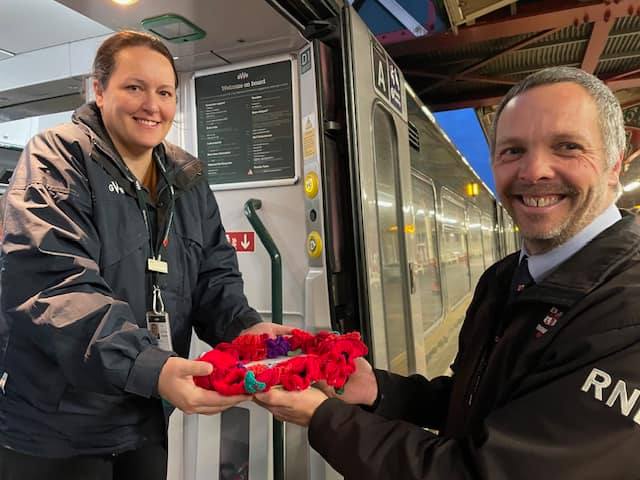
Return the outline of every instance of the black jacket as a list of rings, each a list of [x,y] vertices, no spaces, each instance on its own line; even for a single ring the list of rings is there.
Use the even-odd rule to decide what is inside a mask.
[[[640,228],[632,215],[624,214],[624,218],[603,232],[541,282],[523,291],[510,306],[504,304],[519,254],[512,255],[487,270],[479,282],[461,331],[459,353],[453,366],[454,378],[442,377],[429,381],[418,375],[406,377],[376,370],[380,396],[375,414],[332,398],[323,403],[312,418],[309,433],[311,445],[348,479],[456,480],[460,479],[523,480],[531,479],[634,480],[640,478],[640,257]],[[440,430],[438,436],[415,425]]]
[[[150,252],[149,237],[131,185],[122,174],[124,166],[107,135],[95,104],[87,104],[75,112],[73,122],[39,134],[29,142],[19,161],[6,196],[1,278],[0,345],[0,444],[30,454],[53,457],[118,452],[138,447],[146,441],[163,441],[166,435],[162,405],[157,393],[157,381],[162,366],[170,355],[188,356],[192,326],[200,338],[211,345],[234,338],[242,330],[260,321],[258,314],[247,305],[235,252],[226,239],[217,204],[202,173],[202,162],[169,143],[156,146],[156,153],[165,159],[169,180],[176,190],[175,217],[166,254],[170,271],[160,279],[165,306],[169,312],[175,353],[159,350],[146,328],[145,312],[150,308],[150,277],[145,268]],[[159,224],[165,221],[169,190],[164,180],[159,180],[157,204],[148,206]]]

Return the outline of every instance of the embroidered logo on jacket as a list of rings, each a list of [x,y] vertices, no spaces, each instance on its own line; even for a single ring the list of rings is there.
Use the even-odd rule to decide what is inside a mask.
[[[111,181],[108,186],[109,191],[113,193],[115,193],[124,194],[125,192],[123,188],[115,181]]]
[[[628,394],[626,381],[618,380],[612,390],[608,393],[608,397],[605,402],[603,395],[603,391],[611,386],[612,382],[612,377],[604,371],[593,367],[581,388],[582,391],[588,393],[593,386],[593,394],[595,399],[606,404],[609,407],[613,407],[619,399],[619,407],[621,415],[628,417],[634,408],[640,397],[640,390],[634,388],[630,396]],[[640,409],[638,409],[633,417],[633,421],[640,425]]]
[[[547,333],[549,329],[555,326],[560,318],[563,314],[563,312],[559,311],[556,307],[552,307],[549,312],[544,318],[536,327],[536,339]]]

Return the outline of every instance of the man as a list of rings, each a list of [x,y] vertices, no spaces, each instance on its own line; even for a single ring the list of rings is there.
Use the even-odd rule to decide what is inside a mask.
[[[256,401],[268,407],[278,418],[309,426],[310,443],[335,468],[349,479],[578,479],[637,479],[640,463],[640,313],[635,303],[640,297],[640,229],[633,216],[615,209],[625,142],[622,111],[615,97],[602,82],[581,70],[559,67],[536,72],[510,91],[497,109],[491,141],[493,170],[500,199],[520,227],[525,247],[489,268],[479,282],[460,335],[460,346],[451,377],[428,380],[418,375],[406,377],[372,369],[363,361],[347,384],[344,396],[329,399],[318,388],[296,393],[276,391],[256,396]],[[439,430],[438,435],[419,427]]]

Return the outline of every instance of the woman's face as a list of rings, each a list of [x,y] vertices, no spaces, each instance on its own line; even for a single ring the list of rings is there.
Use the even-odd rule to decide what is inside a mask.
[[[124,159],[136,159],[150,155],[154,147],[161,143],[170,129],[176,110],[176,95],[174,71],[168,59],[158,52],[145,46],[126,47],[116,54],[114,69],[104,89],[96,79],[94,86],[97,104],[101,111],[104,124],[115,146]]]

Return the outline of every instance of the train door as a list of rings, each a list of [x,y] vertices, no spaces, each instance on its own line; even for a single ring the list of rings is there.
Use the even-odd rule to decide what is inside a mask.
[[[376,366],[403,374],[423,370],[424,359],[422,342],[413,342],[413,333],[421,331],[420,316],[412,317],[411,303],[416,291],[415,274],[415,226],[410,214],[411,196],[411,174],[406,97],[403,78],[400,71],[352,9],[347,7],[343,11],[343,48],[348,91],[347,97],[351,131],[351,155],[352,199],[359,222],[360,253],[363,257],[364,271],[363,286],[366,292],[373,361]]]

